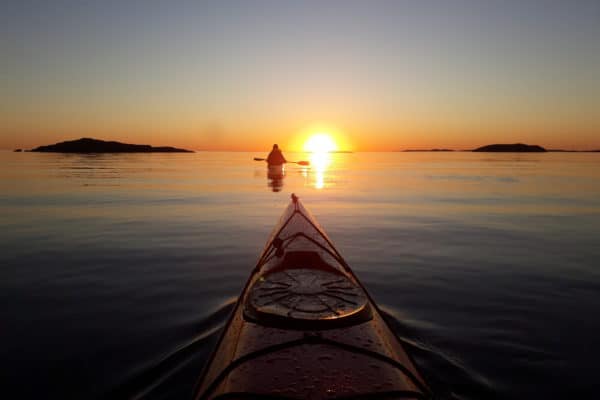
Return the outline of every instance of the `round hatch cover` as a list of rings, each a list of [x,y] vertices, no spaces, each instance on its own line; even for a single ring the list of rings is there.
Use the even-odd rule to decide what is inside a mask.
[[[260,322],[279,322],[285,324],[300,322],[305,323],[299,327],[314,328],[314,324],[331,323],[335,321],[345,320],[349,318],[356,322],[361,322],[371,317],[367,297],[361,288],[348,278],[342,275],[318,269],[300,268],[279,271],[260,277],[252,286],[246,301],[246,315]]]

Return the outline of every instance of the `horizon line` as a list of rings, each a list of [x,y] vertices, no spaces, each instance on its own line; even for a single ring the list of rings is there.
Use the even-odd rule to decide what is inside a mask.
[[[408,148],[406,149],[378,150],[350,150],[332,151],[324,152],[328,154],[342,154],[365,153],[413,153],[424,152],[441,153],[464,152],[473,152],[478,148],[468,149],[457,149],[445,148],[435,149],[412,149]],[[238,153],[268,153],[268,150],[251,150],[219,149],[184,149],[187,150],[191,150],[194,152],[215,152]],[[543,148],[548,152],[600,152],[600,146],[599,148],[581,149],[549,148]],[[19,152],[33,152],[32,149],[17,148],[15,149],[4,147],[0,147],[0,151],[10,152],[14,152],[17,150],[22,150]],[[301,150],[290,150],[286,153],[295,153],[312,154],[313,152]]]

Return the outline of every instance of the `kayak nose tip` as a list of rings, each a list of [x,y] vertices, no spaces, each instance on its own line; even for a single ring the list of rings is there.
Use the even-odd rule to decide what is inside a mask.
[[[294,194],[296,193],[292,193],[291,196],[292,201],[295,203],[297,203],[298,199],[298,196]]]

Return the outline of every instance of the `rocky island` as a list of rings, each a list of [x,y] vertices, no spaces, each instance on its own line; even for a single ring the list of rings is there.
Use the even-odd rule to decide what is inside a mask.
[[[41,146],[31,150],[33,152],[47,152],[70,153],[193,153],[193,151],[189,150],[165,146],[155,147],[148,145],[130,144],[113,141],[106,141],[90,138],[82,138],[77,140],[67,141],[45,146]]]
[[[546,152],[547,150],[541,146],[535,145],[530,145],[519,143],[514,144],[493,144],[480,147],[471,151],[475,152]]]

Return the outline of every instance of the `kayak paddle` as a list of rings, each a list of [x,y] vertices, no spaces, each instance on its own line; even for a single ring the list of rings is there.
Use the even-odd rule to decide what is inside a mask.
[[[299,165],[306,166],[310,165],[309,161],[286,161],[286,163],[294,163]],[[266,158],[262,158],[254,157],[254,160],[257,161],[266,161]]]

